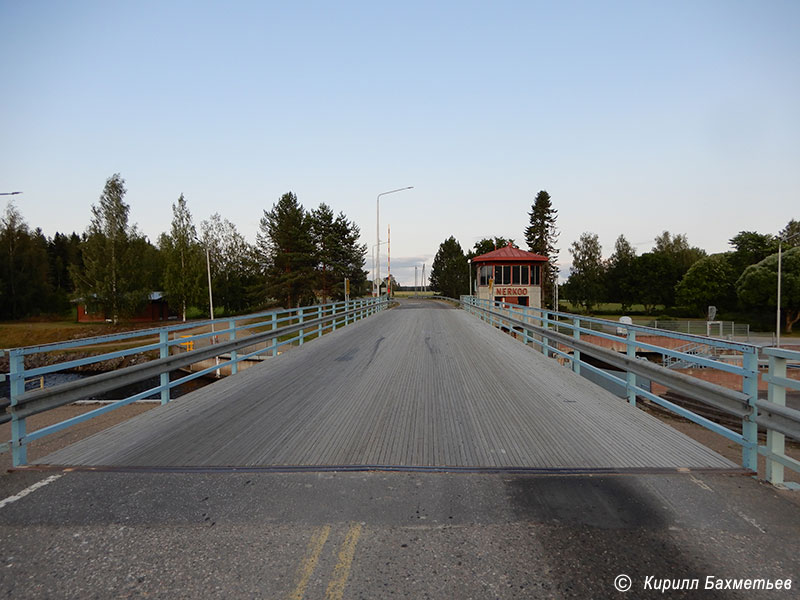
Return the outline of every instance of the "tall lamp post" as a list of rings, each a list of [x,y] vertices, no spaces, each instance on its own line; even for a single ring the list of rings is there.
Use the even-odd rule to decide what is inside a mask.
[[[399,188],[378,194],[376,201],[376,225],[377,247],[377,275],[376,279],[377,285],[376,292],[377,290],[376,296],[379,295],[380,289],[380,243],[380,230],[379,207],[379,203],[381,196],[383,196],[407,190],[413,189],[414,186],[409,186],[407,187]]]
[[[1,196],[9,196],[22,194],[22,192],[18,191],[14,191],[16,192],[12,192],[0,193]]]
[[[208,244],[202,241],[197,237],[195,235],[195,241],[204,246],[206,255],[207,263],[207,274],[210,310],[210,320],[212,321],[211,326],[212,334],[214,331],[214,322],[213,324],[214,317],[213,302],[212,287],[212,283],[210,265],[210,256]]]
[[[800,231],[786,237],[779,237],[778,267],[777,290],[776,324],[776,347],[780,348],[781,316],[780,310],[781,306],[781,282],[782,260],[782,243],[800,235]]]

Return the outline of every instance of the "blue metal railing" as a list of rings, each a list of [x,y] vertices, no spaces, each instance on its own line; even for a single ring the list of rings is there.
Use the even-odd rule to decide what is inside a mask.
[[[758,346],[692,335],[572,314],[481,299],[473,296],[462,296],[459,302],[464,309],[493,325],[514,333],[526,343],[535,344],[547,357],[561,357],[577,374],[586,369],[623,389],[630,404],[635,405],[637,396],[645,398],[742,446],[742,466],[756,472],[758,453],[767,457],[767,480],[776,485],[783,484],[783,466],[800,471],[800,462],[785,455],[784,434],[800,441],[800,412],[785,407],[785,388],[800,389],[800,382],[786,377],[787,364],[800,366],[800,353],[766,347],[762,353],[769,357],[769,373],[762,378],[769,382],[769,400],[758,400]],[[742,423],[741,434],[657,395],[637,384],[640,376],[740,418]],[[676,361],[731,373],[742,377],[741,392],[688,376],[636,357],[636,350],[661,354],[665,362]],[[588,342],[581,336],[595,336],[625,345],[625,355]],[[624,377],[618,377],[583,360],[582,353],[624,371]],[[647,335],[684,341],[682,347],[670,348],[641,340]],[[767,446],[758,446],[758,425],[767,429]],[[693,344],[704,344],[710,351],[702,355],[692,352]]]
[[[385,296],[270,311],[219,320],[209,320],[27,347],[6,350],[9,356],[10,401],[4,421],[11,420],[11,441],[0,446],[0,452],[11,448],[14,466],[27,465],[27,446],[30,442],[136,401],[159,395],[162,405],[170,401],[170,390],[191,380],[228,368],[233,376],[243,361],[278,354],[278,349],[289,344],[301,344],[383,310],[389,305]],[[158,376],[159,385],[70,419],[31,432],[27,432],[26,419],[30,416],[85,398],[149,379]],[[26,392],[25,383],[28,379],[113,359],[158,351],[158,358],[111,372],[98,374],[82,380]],[[25,369],[26,356],[63,350],[93,352],[91,356],[62,361],[56,364]],[[170,381],[169,372],[211,359],[215,364]],[[117,347],[103,353],[102,346],[110,343]],[[118,348],[121,342],[135,344],[129,348]]]

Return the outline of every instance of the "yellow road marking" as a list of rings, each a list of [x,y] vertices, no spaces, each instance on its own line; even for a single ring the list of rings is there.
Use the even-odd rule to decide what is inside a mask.
[[[327,525],[317,530],[313,535],[310,542],[303,562],[298,572],[299,576],[299,580],[293,592],[289,597],[290,600],[302,600],[309,581],[317,564],[320,555],[330,533],[331,527]]]
[[[341,600],[343,596],[345,587],[348,579],[357,544],[360,536],[362,527],[360,523],[356,523],[351,526],[338,554],[338,561],[334,569],[333,576],[326,590],[326,600]]]

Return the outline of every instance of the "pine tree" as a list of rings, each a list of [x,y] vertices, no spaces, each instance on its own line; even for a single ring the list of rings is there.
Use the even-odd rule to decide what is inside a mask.
[[[529,213],[529,225],[525,230],[525,239],[531,252],[548,257],[548,263],[543,270],[542,284],[543,296],[543,301],[546,306],[552,306],[553,300],[553,284],[557,280],[558,268],[556,264],[559,250],[554,246],[559,236],[556,226],[557,210],[552,208],[551,197],[547,191],[541,190],[537,195]]]
[[[260,230],[257,237],[258,247],[265,275],[267,295],[282,300],[286,308],[297,306],[306,301],[313,300],[315,257],[316,252],[311,232],[311,220],[294,193],[288,192],[282,196],[269,212],[265,210],[260,223]]]

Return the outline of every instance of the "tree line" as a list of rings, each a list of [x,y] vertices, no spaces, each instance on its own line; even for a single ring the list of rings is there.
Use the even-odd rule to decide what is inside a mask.
[[[743,317],[756,325],[768,326],[777,304],[777,269],[779,240],[783,239],[781,311],[787,333],[800,319],[800,222],[793,219],[776,235],[743,230],[730,239],[731,251],[709,255],[703,249],[690,245],[686,235],[665,231],[655,239],[653,250],[639,255],[623,234],[617,238],[612,256],[604,261],[598,235],[586,232],[569,247],[573,258],[569,278],[559,288],[560,296],[588,313],[602,303],[619,303],[623,312],[628,312],[638,304],[646,314],[654,314],[657,309],[674,314],[700,316],[706,315],[709,306],[715,306],[720,312]],[[452,235],[440,244],[431,268],[431,287],[446,296],[455,297],[469,292],[470,273],[468,260],[514,241],[500,237],[484,237],[467,252]],[[556,226],[557,212],[547,191],[541,190],[532,203],[524,238],[530,252],[549,257],[542,276],[543,307],[554,308],[553,293],[558,274],[556,263],[559,250],[556,246],[559,233]]]
[[[255,245],[248,243],[233,223],[216,214],[200,223],[199,232],[183,194],[172,206],[171,230],[161,234],[154,245],[129,220],[130,207],[125,201],[125,181],[118,173],[108,178],[98,202],[92,206],[90,224],[82,234],[57,234],[48,239],[39,228],[31,230],[14,204],[9,203],[0,222],[0,319],[16,319],[38,315],[62,315],[69,311],[72,303],[80,301],[115,322],[136,313],[146,304],[152,292],[161,291],[182,319],[209,313],[207,270],[210,266],[215,313],[235,314],[278,305],[288,307],[344,299],[344,279],[349,278],[352,296],[369,292],[365,266],[366,245],[358,245],[359,227],[342,213],[336,215],[326,203],[307,211],[292,192],[285,193],[269,210],[264,210]]]
[[[800,318],[800,234],[800,222],[792,219],[777,236],[742,230],[729,240],[731,251],[709,255],[703,250],[690,245],[685,235],[674,235],[666,231],[656,238],[654,249],[639,256],[623,234],[616,239],[614,252],[608,260],[602,260],[602,250],[597,234],[586,232],[570,248],[573,260],[569,278],[561,288],[564,298],[588,312],[602,302],[619,302],[624,313],[639,303],[648,315],[657,309],[678,311],[700,317],[706,315],[710,305],[729,313],[746,313],[749,318],[766,323],[775,310],[777,303],[777,273],[779,240],[783,238],[782,285],[781,307],[784,327],[788,333]]]

